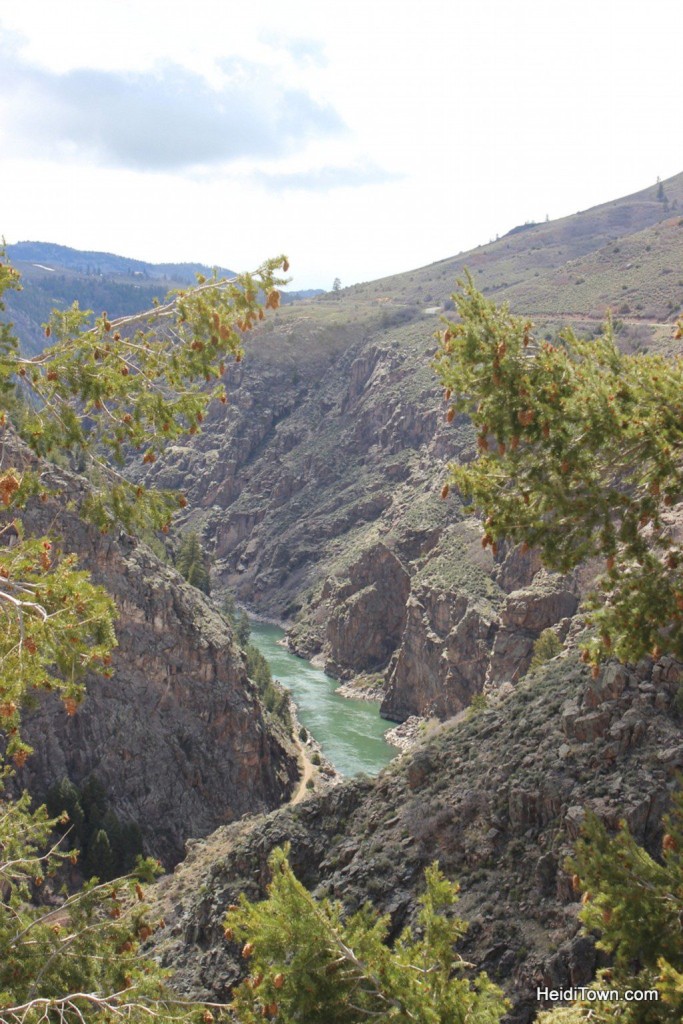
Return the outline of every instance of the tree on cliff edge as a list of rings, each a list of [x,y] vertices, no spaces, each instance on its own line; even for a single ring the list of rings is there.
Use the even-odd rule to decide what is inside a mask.
[[[451,466],[443,497],[453,483],[484,517],[483,546],[494,550],[503,539],[538,548],[547,567],[566,573],[588,557],[602,557],[605,567],[585,610],[594,631],[583,652],[597,675],[600,661],[611,654],[626,662],[667,652],[683,658],[683,553],[678,514],[683,496],[683,358],[668,360],[656,355],[625,355],[617,348],[609,320],[601,336],[592,341],[579,341],[569,329],[562,330],[554,344],[534,341],[533,324],[486,300],[467,279],[463,292],[454,298],[461,320],[445,324],[435,365],[449,403],[448,422],[461,410],[469,415],[477,431],[477,457],[468,464]],[[679,1024],[683,1010],[683,796],[679,793],[665,825],[661,862],[654,859],[636,843],[623,822],[613,837],[596,817],[590,817],[573,859],[574,885],[583,895],[582,921],[613,961],[576,1004],[541,1015],[544,1024],[612,1024]],[[656,993],[654,997],[628,998],[635,991]],[[674,326],[675,339],[683,338],[683,321]]]
[[[198,535],[195,531],[190,531],[183,536],[179,546],[175,561],[177,569],[186,581],[208,595],[210,591],[210,577],[205,553]]]
[[[77,712],[86,671],[110,675],[111,652],[115,644],[114,605],[104,589],[93,584],[72,553],[60,551],[53,537],[30,537],[23,524],[26,503],[51,499],[47,461],[86,468],[90,485],[85,498],[61,494],[63,501],[78,502],[78,514],[105,533],[119,524],[128,530],[167,529],[173,510],[186,502],[176,493],[151,490],[129,481],[119,472],[125,458],[136,452],[143,463],[153,463],[171,440],[198,431],[211,400],[227,401],[221,381],[227,359],[241,360],[243,337],[265,313],[259,295],[271,309],[279,304],[277,271],[289,269],[285,257],[266,262],[258,272],[228,282],[210,278],[143,314],[111,320],[105,312],[94,320],[77,306],[54,312],[45,328],[49,346],[32,360],[22,356],[9,324],[0,324],[0,733],[5,758],[0,762],[0,1020],[3,1024],[97,1020],[162,1021],[213,1020],[210,1009],[181,1003],[166,991],[163,971],[139,952],[154,928],[139,881],[154,875],[154,864],[141,861],[134,878],[98,885],[96,879],[60,903],[40,904],[35,898],[64,863],[77,858],[77,852],[48,847],[56,824],[43,808],[32,811],[28,795],[13,801],[1,795],[2,783],[32,752],[21,736],[21,709],[37,689],[57,691],[69,715]],[[0,256],[0,298],[7,288],[19,287],[18,273]],[[103,829],[94,839],[102,857],[111,856],[107,834]]]
[[[671,815],[665,816],[661,860],[656,860],[638,845],[623,821],[615,836],[610,836],[602,823],[593,815],[589,815],[570,867],[575,888],[583,894],[580,916],[588,932],[599,935],[598,947],[609,954],[611,966],[599,972],[597,980],[583,992],[573,1006],[542,1014],[538,1021],[544,1024],[661,1024],[679,1024],[683,1017],[683,930],[680,925],[683,914],[683,792],[675,797]],[[635,999],[632,993],[649,993]]]
[[[486,300],[468,279],[461,294],[453,296],[461,319],[444,325],[435,364],[449,404],[448,421],[458,412],[467,412],[477,431],[478,458],[467,464],[450,466],[450,479],[484,516],[483,546],[494,549],[504,539],[538,548],[547,567],[565,573],[591,557],[601,557],[605,568],[585,609],[595,631],[583,654],[594,666],[611,654],[626,662],[667,652],[683,658],[683,547],[672,508],[683,499],[683,360],[646,354],[626,355],[618,350],[609,320],[597,340],[579,341],[567,327],[553,343],[535,341],[532,323]],[[674,336],[683,337],[681,320]]]

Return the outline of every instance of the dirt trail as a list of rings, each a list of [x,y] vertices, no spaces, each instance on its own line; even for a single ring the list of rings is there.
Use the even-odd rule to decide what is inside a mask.
[[[307,782],[313,777],[314,767],[308,756],[307,751],[297,735],[296,740],[296,744],[299,752],[300,760],[303,766],[303,772],[297,789],[290,801],[290,805],[295,805],[301,802],[310,791],[307,788]]]
[[[590,322],[605,323],[606,315],[602,315],[586,313],[548,312],[535,310],[531,315],[535,319],[544,320],[548,319],[575,322]],[[671,321],[660,322],[645,318],[623,315],[612,310],[613,319],[617,319],[626,324],[637,326],[642,325],[654,328],[675,327],[675,323]]]

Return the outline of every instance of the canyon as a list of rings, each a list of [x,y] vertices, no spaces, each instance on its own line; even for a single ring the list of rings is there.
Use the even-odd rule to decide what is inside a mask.
[[[582,599],[591,587],[591,566],[566,576],[548,572],[532,550],[482,547],[480,523],[455,493],[440,497],[450,464],[475,457],[474,431],[462,416],[448,422],[431,363],[456,280],[468,268],[482,291],[534,320],[539,337],[552,337],[563,320],[592,337],[611,307],[620,344],[628,351],[676,352],[672,327],[683,305],[683,283],[674,275],[683,260],[683,174],[664,182],[666,206],[655,187],[559,221],[519,227],[491,244],[403,275],[348,288],[278,310],[252,335],[245,359],[225,371],[228,404],[213,406],[198,435],[170,448],[165,459],[144,470],[146,483],[183,490],[189,502],[178,518],[178,531],[196,530],[211,561],[214,604],[126,535],[102,537],[58,505],[31,506],[32,529],[40,531],[57,522],[67,544],[111,591],[120,609],[116,685],[92,680],[86,705],[72,718],[48,708],[35,710],[31,727],[44,745],[21,777],[37,796],[64,773],[78,781],[96,772],[119,812],[144,822],[148,848],[176,868],[156,885],[155,903],[164,922],[148,946],[173,971],[177,990],[192,997],[223,999],[244,971],[237,947],[226,942],[221,925],[225,909],[242,892],[255,899],[265,893],[268,851],[289,841],[294,869],[308,887],[355,909],[367,901],[391,916],[392,937],[413,918],[424,867],[435,859],[462,887],[459,912],[471,922],[461,952],[503,984],[514,1003],[508,1021],[525,1024],[535,1017],[534,987],[586,984],[603,961],[594,937],[582,934],[567,860],[589,809],[614,829],[622,819],[653,854],[661,845],[662,821],[683,764],[682,667],[667,656],[624,666],[609,661],[595,678],[578,658]],[[216,607],[228,592],[251,612],[284,624],[290,648],[350,685],[374,689],[387,723],[423,719],[420,743],[373,779],[361,776],[287,807],[298,774],[296,750],[262,706],[228,626]],[[560,653],[531,669],[536,642],[550,629]],[[56,486],[78,495],[88,485],[54,468]]]
[[[455,494],[440,498],[448,462],[474,458],[473,431],[463,418],[447,423],[430,364],[452,281],[467,265],[480,289],[535,319],[538,333],[550,338],[564,317],[589,336],[597,331],[608,306],[619,310],[625,281],[640,295],[641,314],[616,324],[624,348],[671,352],[672,325],[683,293],[670,309],[659,271],[676,265],[683,241],[681,219],[666,216],[654,189],[554,224],[532,226],[473,252],[401,277],[359,286],[277,315],[239,368],[228,377],[229,407],[215,412],[194,444],[178,448],[151,477],[164,486],[190,481],[186,522],[199,530],[214,561],[214,586],[234,591],[246,606],[287,623],[290,647],[349,683],[372,684],[381,694],[381,713],[392,722],[418,716],[428,723],[420,745],[381,773],[377,781],[354,780],[294,807],[220,830],[197,846],[158,891],[166,926],[154,939],[154,949],[174,968],[182,991],[223,998],[244,969],[222,934],[222,912],[242,891],[253,899],[265,892],[268,850],[288,841],[296,874],[319,895],[339,897],[350,910],[368,900],[391,916],[393,936],[413,915],[423,867],[434,859],[462,884],[460,911],[472,924],[460,952],[503,984],[514,1003],[508,1021],[527,1024],[536,1014],[535,986],[585,985],[603,962],[594,937],[582,934],[567,861],[588,809],[613,828],[625,819],[640,842],[655,853],[683,752],[679,704],[680,666],[669,659],[624,667],[608,662],[596,681],[579,661],[580,603],[591,585],[591,566],[567,577],[546,572],[533,552],[502,546],[495,556],[481,545],[481,529]],[[552,629],[562,653],[530,673],[535,641]],[[683,175],[664,184],[682,202]],[[202,897],[186,896],[204,881]],[[591,301],[580,291],[590,281]]]

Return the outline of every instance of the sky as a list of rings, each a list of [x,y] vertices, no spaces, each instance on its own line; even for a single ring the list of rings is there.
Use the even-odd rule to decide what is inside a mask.
[[[290,259],[293,288],[331,288],[336,277],[346,285],[416,268],[484,243],[524,222],[564,216],[640,189],[683,171],[680,52],[683,12],[681,0],[572,0],[364,0],[237,3],[233,0],[61,0],[0,0],[0,232],[8,243],[35,239],[157,262],[196,261],[245,271],[284,251]]]

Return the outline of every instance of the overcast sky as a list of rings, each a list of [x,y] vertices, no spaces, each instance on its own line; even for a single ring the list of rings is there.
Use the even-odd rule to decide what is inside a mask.
[[[295,286],[331,288],[335,276],[345,285],[421,266],[487,241],[528,220],[553,219],[647,186],[683,170],[681,46],[683,10],[680,0],[572,0],[370,0],[269,2],[141,0],[0,0],[0,232],[9,241],[42,240],[154,261],[198,261],[246,270],[280,251],[289,254]]]

